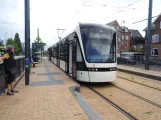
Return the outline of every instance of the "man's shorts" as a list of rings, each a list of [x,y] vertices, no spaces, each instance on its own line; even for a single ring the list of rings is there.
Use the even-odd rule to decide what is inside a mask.
[[[7,77],[6,75],[7,80],[7,84],[10,84],[16,80],[16,77],[13,71],[14,70],[7,70],[6,73]]]

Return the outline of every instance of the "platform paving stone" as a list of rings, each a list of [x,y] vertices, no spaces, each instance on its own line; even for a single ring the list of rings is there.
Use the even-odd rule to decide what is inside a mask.
[[[36,67],[31,69],[31,73],[30,77],[31,83],[31,86],[26,86],[23,84],[25,83],[24,78],[24,76],[18,85],[17,85],[16,89],[20,91],[21,92],[17,93],[13,96],[8,96],[4,93],[0,98],[0,120],[88,120],[88,118],[73,96],[69,90],[69,87],[74,86],[76,86],[74,82],[70,80],[70,78],[63,74],[50,74],[50,77],[45,73],[49,73],[48,72],[45,67],[48,67],[49,70],[51,70],[51,73],[60,73],[61,71],[55,66],[51,63],[46,60],[45,62],[39,63]],[[34,83],[44,83],[48,85],[46,85],[32,86],[32,84],[36,84]],[[58,81],[62,84],[48,84],[50,83],[55,83],[53,82]],[[36,74],[41,74],[42,73],[45,75],[38,75]],[[50,82],[49,78],[52,78]]]

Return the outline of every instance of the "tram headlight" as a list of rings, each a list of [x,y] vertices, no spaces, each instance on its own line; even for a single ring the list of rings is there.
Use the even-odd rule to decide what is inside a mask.
[[[110,71],[115,71],[117,69],[115,68],[110,68]]]

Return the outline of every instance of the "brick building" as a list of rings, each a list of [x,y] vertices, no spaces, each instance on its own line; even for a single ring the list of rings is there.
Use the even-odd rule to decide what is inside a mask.
[[[151,39],[150,43],[151,57],[152,58],[156,60],[161,60],[161,14],[153,21],[151,29]],[[147,28],[146,28],[142,31],[145,31],[145,37],[147,37]]]
[[[126,27],[121,27],[117,21],[118,20],[115,20],[111,22],[106,24],[107,25],[108,25],[115,28],[117,31],[117,54],[120,54],[122,52],[135,52],[136,49],[137,51],[139,47],[144,48],[145,41],[144,41],[142,36],[138,30],[129,29]],[[142,41],[144,42],[139,42]]]
[[[145,41],[145,37],[144,39],[138,30],[129,29],[130,33],[131,31],[131,38],[132,36],[131,40],[132,50],[134,52],[138,52],[144,54]]]

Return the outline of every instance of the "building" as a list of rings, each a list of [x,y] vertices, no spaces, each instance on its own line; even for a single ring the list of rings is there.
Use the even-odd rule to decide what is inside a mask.
[[[120,48],[119,46],[121,39],[121,27],[117,21],[118,20],[115,20],[111,22],[106,24],[107,25],[113,27],[117,30],[117,53],[119,56],[120,52]]]
[[[118,20],[115,20],[111,22],[106,24],[107,25],[108,25],[115,28],[117,32],[117,54],[121,54],[121,52],[134,52],[138,51],[138,48],[142,48],[139,50],[143,52],[145,43],[145,41],[142,36],[138,30],[128,29],[128,28],[124,26],[125,27],[120,26],[118,22],[116,21]]]
[[[161,60],[161,14],[159,15],[158,16],[158,17],[153,21],[151,29],[151,39],[150,43],[151,57],[152,58],[156,60]],[[145,31],[145,36],[147,39],[147,27],[142,31]]]
[[[132,38],[130,30],[126,27],[122,27],[121,36],[121,42],[119,44],[119,50],[122,52],[131,52],[132,50],[132,39],[131,41]]]
[[[132,36],[131,41],[132,49],[131,47],[132,50],[130,51],[137,52],[144,53],[145,43],[145,38],[143,38],[143,37],[138,30],[129,29],[130,33],[131,31],[131,38]]]

